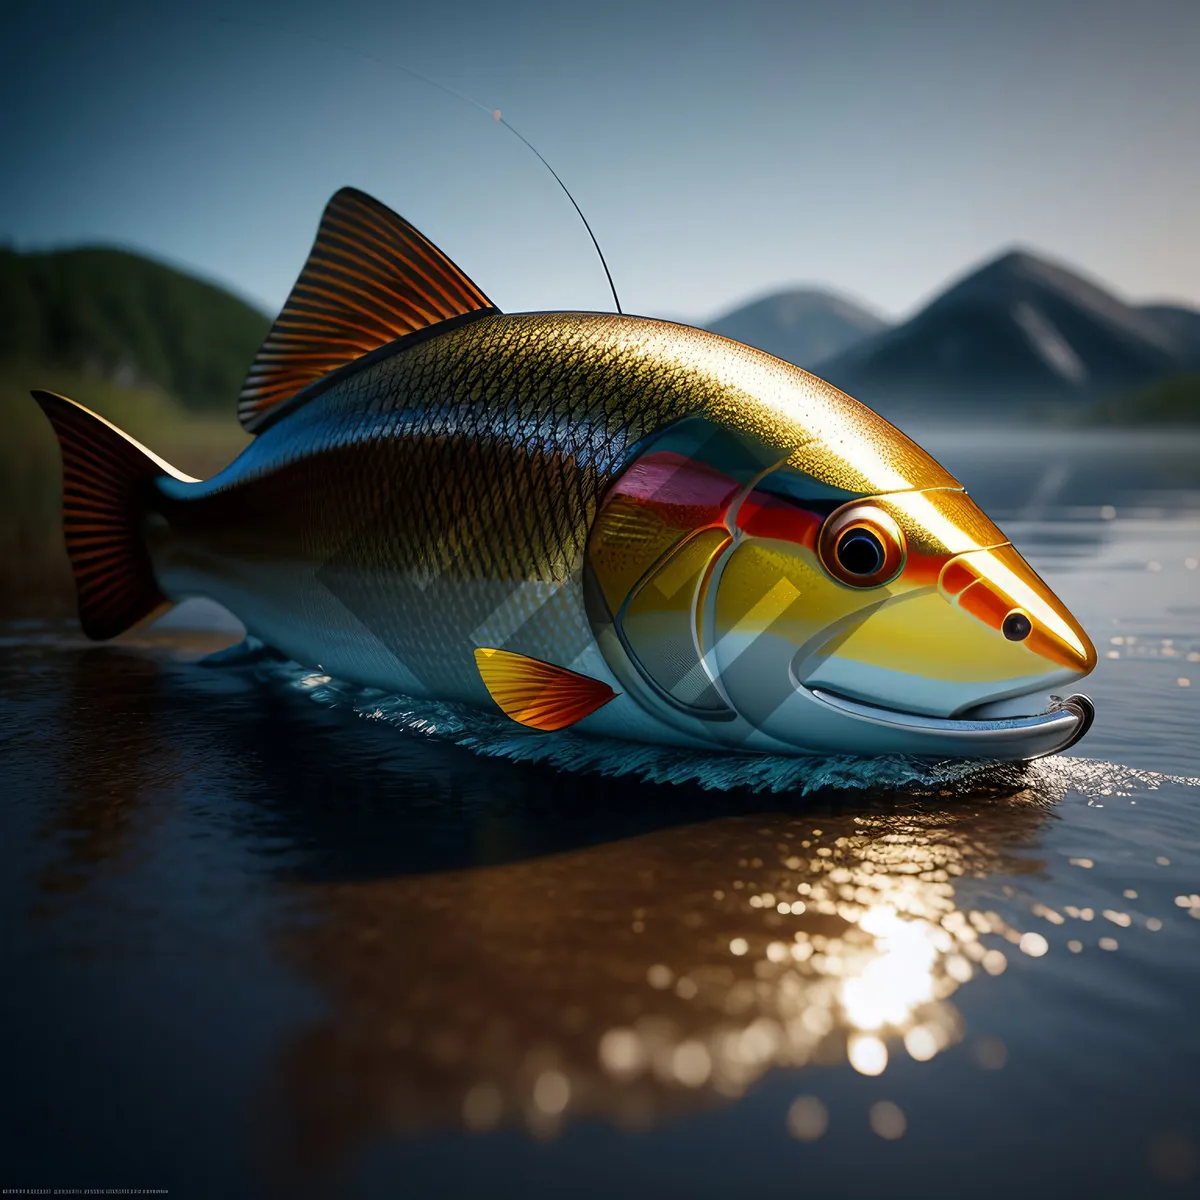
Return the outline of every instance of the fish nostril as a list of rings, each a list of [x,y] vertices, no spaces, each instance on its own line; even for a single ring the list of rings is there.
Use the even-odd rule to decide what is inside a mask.
[[[1005,618],[1002,624],[1002,632],[1009,641],[1023,641],[1028,638],[1032,630],[1032,624],[1028,616],[1022,610],[1014,609]]]

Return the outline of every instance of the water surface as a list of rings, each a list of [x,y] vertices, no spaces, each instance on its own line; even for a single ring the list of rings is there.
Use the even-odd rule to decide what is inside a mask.
[[[250,667],[201,667],[196,660],[231,635],[167,625],[106,648],[88,646],[72,625],[24,620],[0,630],[0,717],[6,798],[3,813],[3,1186],[165,1187],[178,1196],[523,1194],[920,1195],[951,1187],[979,1196],[1184,1196],[1200,1188],[1200,786],[1200,445],[1061,434],[1039,440],[924,436],[1080,617],[1099,647],[1096,726],[1070,756],[948,784],[716,792],[481,758],[451,742],[372,719],[313,684]]]

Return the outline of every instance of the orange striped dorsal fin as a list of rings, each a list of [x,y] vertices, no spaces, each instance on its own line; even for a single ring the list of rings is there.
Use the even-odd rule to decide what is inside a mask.
[[[474,651],[475,660],[483,681],[491,697],[507,716],[525,726],[545,732],[555,731],[573,725],[615,698],[617,693],[605,683],[581,674],[516,653],[498,649],[480,648]]]
[[[312,250],[290,294],[251,367],[240,394],[239,418],[248,431],[257,432],[281,403],[329,373],[404,336],[449,320],[499,311],[477,286],[441,251],[409,223],[376,200],[355,188],[343,188],[334,195],[324,211]]]

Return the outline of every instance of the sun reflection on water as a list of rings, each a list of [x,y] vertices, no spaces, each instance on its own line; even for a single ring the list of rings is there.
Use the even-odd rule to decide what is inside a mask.
[[[626,1127],[645,1126],[663,1115],[740,1096],[770,1068],[845,1064],[866,1075],[881,1075],[898,1054],[927,1062],[963,1037],[963,1021],[952,1000],[957,989],[1004,970],[1022,935],[995,912],[969,905],[963,880],[1038,868],[1012,852],[1028,846],[1049,807],[1044,796],[1011,791],[933,808],[799,816],[732,816],[505,865],[365,882],[305,885],[299,894],[306,917],[281,935],[285,955],[330,998],[330,1017],[291,1043],[279,1065],[278,1084],[306,1152],[321,1158],[349,1138],[448,1124],[479,1130],[515,1124],[546,1137],[577,1116],[599,1116]],[[795,1124],[812,1135],[819,1113],[804,1108]],[[343,1121],[330,1120],[329,1095],[345,1097]]]
[[[998,914],[957,908],[954,880],[970,866],[973,848],[949,828],[933,826],[925,819],[879,816],[837,821],[844,832],[800,829],[800,856],[786,843],[777,846],[779,865],[769,890],[747,892],[747,880],[733,880],[734,907],[747,915],[766,914],[727,943],[729,957],[750,969],[697,966],[674,982],[676,994],[695,998],[713,1018],[703,1037],[675,1043],[675,1027],[649,1017],[605,1031],[599,1042],[599,1063],[613,1079],[627,1081],[644,1071],[669,1084],[694,1087],[707,1082],[724,1095],[738,1095],[769,1066],[844,1059],[864,1075],[882,1074],[897,1041],[918,1061],[927,1061],[961,1037],[961,1020],[948,998],[980,971],[996,976],[1008,965],[1005,952],[984,939],[1014,939],[1014,932]],[[652,985],[672,977],[671,968],[659,963],[650,969]],[[764,857],[748,860],[768,873]]]

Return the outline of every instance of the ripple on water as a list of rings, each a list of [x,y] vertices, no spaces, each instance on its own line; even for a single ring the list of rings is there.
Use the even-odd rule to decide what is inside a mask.
[[[693,783],[708,789],[732,789],[805,795],[822,790],[891,787],[943,787],[985,779],[997,786],[1027,786],[1031,769],[1042,787],[1060,796],[1069,789],[1102,795],[1126,787],[1154,788],[1158,781],[1190,784],[1197,781],[1105,762],[1058,756],[1031,764],[999,764],[968,760],[927,760],[898,756],[864,759],[851,756],[790,757],[766,755],[743,756],[659,747],[577,735],[568,730],[549,733],[527,731],[508,720],[456,703],[413,698],[346,683],[292,662],[269,661],[256,666],[260,678],[304,694],[316,703],[413,734],[463,746],[483,756],[546,764],[561,770],[633,777],[654,783]]]

